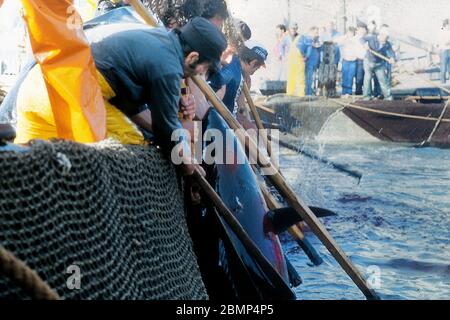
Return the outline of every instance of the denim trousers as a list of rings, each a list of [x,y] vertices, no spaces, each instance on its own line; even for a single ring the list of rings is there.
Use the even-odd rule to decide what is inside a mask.
[[[364,65],[365,73],[363,93],[364,93],[364,98],[371,98],[372,94],[372,81],[373,73],[377,77],[380,86],[381,92],[385,99],[392,99],[391,89],[391,85],[388,81],[386,71],[386,65],[383,63],[376,63],[365,60]]]
[[[356,73],[356,88],[355,95],[363,95],[364,75],[365,77],[364,66],[364,60],[360,59],[357,60]]]
[[[353,93],[353,82],[356,76],[357,66],[357,61],[351,61],[343,60],[342,67],[342,94],[345,95],[352,95]]]
[[[314,84],[314,80],[315,72],[317,68],[316,65],[310,65],[306,64],[305,71],[305,94],[306,96],[310,96],[314,95],[314,87],[313,89]]]

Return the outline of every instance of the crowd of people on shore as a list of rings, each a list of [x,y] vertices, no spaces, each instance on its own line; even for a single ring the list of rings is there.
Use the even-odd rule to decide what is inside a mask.
[[[283,62],[283,67],[289,76],[284,78],[280,75],[279,80],[288,79],[288,94],[302,96],[313,96],[319,94],[319,88],[316,80],[319,76],[321,64],[329,64],[336,73],[339,68],[342,72],[341,81],[342,95],[363,95],[365,100],[376,98],[392,99],[391,88],[391,82],[392,64],[395,63],[396,56],[389,38],[389,26],[385,25],[377,26],[373,20],[367,24],[359,21],[356,27],[349,27],[346,33],[342,34],[336,30],[335,24],[331,22],[321,29],[316,26],[311,27],[306,33],[300,35],[298,24],[294,24],[289,31],[284,25],[277,26],[278,42],[275,51],[279,52],[278,59]],[[299,63],[303,65],[299,68],[294,66],[295,74],[290,70],[292,66]]]
[[[392,69],[398,57],[390,40],[390,28],[387,24],[378,25],[374,20],[367,23],[358,21],[356,26],[350,26],[344,35],[337,31],[334,23],[330,22],[323,28],[313,26],[304,33],[300,35],[298,23],[294,23],[289,30],[284,24],[276,26],[277,43],[274,51],[277,59],[281,64],[277,79],[281,81],[287,80],[287,94],[299,96],[312,96],[321,94],[321,81],[324,70],[331,70],[320,67],[329,64],[337,75],[337,71],[341,69],[341,80],[342,96],[348,96],[352,95],[363,96],[364,100],[380,99],[392,100]],[[437,49],[440,53],[441,69],[441,81],[444,85],[448,79],[447,74],[450,70],[450,24],[448,19],[443,22],[441,37],[441,41]]]

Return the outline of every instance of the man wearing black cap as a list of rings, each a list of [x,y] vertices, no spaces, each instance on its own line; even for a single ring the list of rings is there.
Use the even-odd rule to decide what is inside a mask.
[[[175,30],[169,33],[163,28],[150,29],[145,27],[118,32],[107,35],[99,41],[91,44],[91,48],[97,68],[104,77],[114,91],[115,97],[108,101],[118,108],[143,129],[153,132],[157,142],[166,152],[170,152],[175,145],[171,140],[173,132],[182,128],[178,115],[180,102],[181,82],[184,77],[205,73],[209,70],[218,70],[220,66],[220,58],[227,45],[224,35],[208,20],[199,17],[193,19],[180,30]],[[185,164],[184,168],[187,175],[193,172],[193,166]],[[189,145],[189,142],[185,135],[180,138]]]

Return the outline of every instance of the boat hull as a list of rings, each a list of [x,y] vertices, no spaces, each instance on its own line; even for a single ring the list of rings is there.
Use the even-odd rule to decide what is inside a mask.
[[[409,101],[372,101],[368,102],[358,102],[354,104],[360,107],[367,108],[367,110],[352,108],[345,108],[343,111],[345,115],[370,134],[380,140],[390,142],[419,144],[428,140],[437,124],[443,110],[445,104],[441,103],[435,104],[422,104]],[[450,123],[445,119],[450,119],[450,108],[445,112],[443,117],[444,121],[440,123],[435,132],[431,138],[430,145],[442,147],[450,147]],[[408,116],[419,117],[421,118],[411,118]]]

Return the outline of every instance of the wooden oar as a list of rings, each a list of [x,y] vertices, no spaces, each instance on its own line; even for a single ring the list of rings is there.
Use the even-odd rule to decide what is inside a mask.
[[[258,148],[253,140],[242,128],[223,103],[209,86],[204,79],[194,75],[192,79],[205,95],[228,124],[235,132],[242,145],[248,150],[250,159],[257,162],[260,167],[268,169],[275,174],[266,176],[266,177],[277,189],[287,202],[299,215],[308,224],[312,230],[358,287],[368,299],[379,299],[378,295],[369,287],[357,269],[318,219],[312,212],[303,200],[295,194],[282,176],[276,169],[270,161]]]
[[[142,3],[140,0],[129,0],[129,3],[132,5],[135,10],[148,25],[155,27],[159,26],[159,22],[158,21],[153,15],[149,13],[147,9]]]
[[[246,82],[244,80],[243,88],[243,92],[247,101],[247,103],[250,109],[256,124],[257,128],[261,131],[265,130],[258,112],[251,96],[251,95],[250,91]],[[270,138],[263,134],[259,135],[262,136],[264,140],[264,143],[266,146],[269,157],[272,157],[272,149],[270,141]]]
[[[216,208],[219,214],[230,227],[244,246],[251,256],[255,259],[262,269],[270,279],[272,285],[284,291],[287,297],[295,298],[295,296],[285,281],[266,258],[255,243],[251,239],[239,222],[223,202],[219,196],[204,177],[196,170],[194,173],[193,177],[211,201]]]
[[[261,153],[252,139],[242,128],[227,108],[214,92],[204,79],[195,75],[192,79],[197,86],[201,89],[203,93],[214,106],[231,128],[236,131],[238,137],[246,150],[249,150],[253,159],[257,160],[259,165],[274,170],[275,174],[267,177],[286,200],[306,222],[321,241],[363,293],[369,299],[379,299],[378,295],[373,290],[369,288],[363,277],[331,236],[326,229],[310,210],[303,200],[301,200],[289,186],[280,173],[276,170],[271,162]],[[142,10],[139,14],[142,16],[151,16],[147,10]],[[151,22],[157,19],[146,19]],[[132,0],[133,3],[139,0]]]

